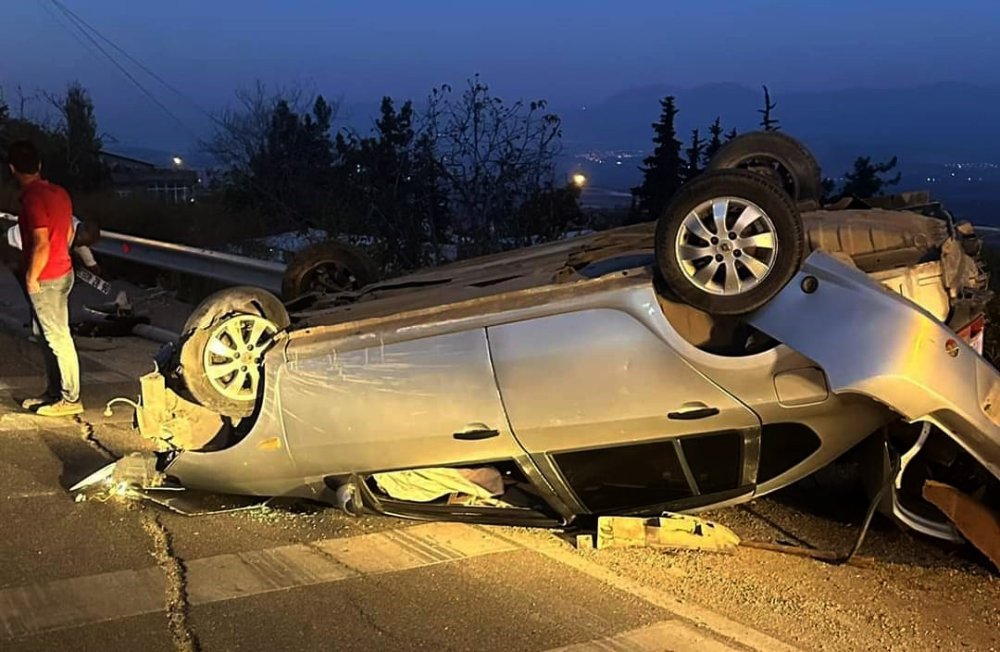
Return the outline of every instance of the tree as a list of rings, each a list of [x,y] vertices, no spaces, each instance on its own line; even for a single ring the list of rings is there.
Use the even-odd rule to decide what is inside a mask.
[[[836,183],[833,178],[824,177],[821,182],[821,190],[822,194],[821,203],[825,205],[835,200],[836,190]]]
[[[772,103],[768,87],[763,84],[764,98],[764,108],[757,111],[762,115],[762,119],[760,123],[761,127],[766,131],[776,131],[780,130],[780,122],[776,119],[772,118],[771,112],[776,108],[776,103]]]
[[[510,230],[514,246],[522,247],[558,238],[568,231],[586,226],[586,217],[581,209],[579,202],[581,188],[572,183],[557,187],[549,186],[538,189],[517,209]]]
[[[397,110],[391,98],[383,97],[380,113],[369,136],[361,137],[355,134],[338,134],[335,145],[339,160],[335,168],[340,201],[359,218],[357,222],[366,234],[374,236],[380,246],[383,264],[395,272],[420,267],[436,261],[444,214],[447,208],[440,186],[432,134],[424,130],[418,134],[412,103],[407,101]]]
[[[435,134],[440,179],[449,202],[453,227],[471,253],[485,253],[510,246],[512,215],[539,190],[553,184],[555,156],[560,152],[561,122],[558,116],[547,111],[547,103],[543,100],[507,103],[492,94],[488,86],[477,75],[468,81],[464,90],[456,98],[448,85],[434,89],[428,100],[428,131]]]
[[[684,166],[681,156],[681,142],[677,139],[674,123],[677,112],[674,96],[669,96],[660,101],[661,113],[659,121],[653,124],[655,148],[652,154],[644,159],[641,169],[643,173],[643,182],[632,190],[633,198],[638,218],[653,219],[659,217],[669,199],[682,184]]]
[[[709,164],[722,145],[723,128],[721,124],[721,118],[718,116],[709,128],[710,139],[705,146],[703,157],[703,166],[707,168]]]
[[[222,184],[226,202],[233,210],[259,213],[264,221],[261,227],[271,232],[292,228],[315,227],[337,233],[342,227],[340,216],[332,208],[334,192],[330,182],[334,155],[330,131],[338,107],[321,96],[306,100],[301,89],[281,90],[271,94],[261,83],[254,90],[237,92],[238,107],[224,112],[216,118],[217,132],[201,147],[223,164]]]
[[[692,136],[691,145],[685,150],[686,158],[684,177],[685,182],[694,178],[702,171],[701,160],[703,156],[705,147],[705,143],[700,137],[699,129],[695,128],[692,132]]]
[[[39,150],[46,178],[66,188],[73,194],[89,193],[102,189],[111,177],[101,159],[102,139],[99,135],[93,102],[85,88],[74,82],[68,86],[64,95],[40,93],[58,113],[59,121],[54,125],[46,124],[23,117],[24,95],[19,91],[22,103],[21,117],[12,117],[6,104],[0,100],[0,156],[4,156],[8,144],[13,140],[24,139],[31,140]]]
[[[861,198],[874,197],[880,195],[885,188],[899,183],[901,179],[901,173],[897,172],[893,177],[887,178],[883,176],[897,167],[897,157],[893,156],[890,160],[882,163],[873,163],[871,157],[859,157],[855,160],[852,171],[845,174],[845,182],[840,194],[844,196],[855,196]]]
[[[734,139],[738,136],[738,131],[734,128],[727,132],[725,136],[725,141],[728,142]]]
[[[6,156],[7,146],[9,142],[10,120],[9,108],[4,99],[3,92],[0,88],[0,157]],[[0,179],[2,179],[7,172],[0,168]]]
[[[58,131],[62,138],[61,149],[61,157],[65,164],[66,177],[62,183],[72,192],[88,193],[100,189],[111,177],[101,158],[103,140],[99,134],[93,104],[88,92],[78,83],[74,82],[68,87],[65,95],[60,98],[49,98],[62,116]]]

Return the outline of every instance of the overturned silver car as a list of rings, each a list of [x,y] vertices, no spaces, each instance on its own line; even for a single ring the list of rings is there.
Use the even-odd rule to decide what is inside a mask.
[[[873,496],[884,490],[884,511],[909,526],[940,539],[960,540],[953,522],[923,498],[925,480],[939,480],[982,502],[996,501],[1000,461],[1000,375],[980,356],[987,290],[975,233],[922,194],[818,207],[819,167],[802,147],[784,135],[751,134],[727,144],[713,169],[682,187],[656,223],[633,226],[445,266],[334,293],[303,295],[286,304],[259,288],[230,288],[207,299],[192,315],[177,347],[165,351],[157,372],[145,377],[136,419],[141,433],[157,443],[154,479],[143,484],[262,496],[302,496],[404,517],[563,526],[583,515],[690,511],[747,501],[795,482],[861,445],[870,452]]]

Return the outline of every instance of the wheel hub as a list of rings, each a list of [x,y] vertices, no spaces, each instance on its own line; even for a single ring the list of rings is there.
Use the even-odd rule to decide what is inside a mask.
[[[260,377],[260,360],[278,330],[273,322],[257,315],[237,315],[222,320],[211,332],[204,353],[204,372],[212,387],[227,399],[238,401],[251,401],[256,398]]]
[[[772,221],[762,209],[748,200],[734,197],[718,197],[699,204],[684,218],[675,243],[675,254],[687,279],[700,290],[713,294],[730,296],[744,293],[755,287],[769,275],[774,266],[778,247],[776,230]]]

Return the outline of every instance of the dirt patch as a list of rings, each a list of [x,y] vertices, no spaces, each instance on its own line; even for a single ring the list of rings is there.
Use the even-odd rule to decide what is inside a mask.
[[[966,549],[947,548],[898,530],[892,523],[877,521],[860,553],[876,558],[871,568],[843,566],[761,550],[741,548],[734,554],[691,552],[665,552],[649,549],[589,551],[581,553],[623,575],[657,587],[807,649],[842,651],[865,649],[907,650],[1000,649],[1000,579],[975,560]],[[847,550],[854,539],[855,525],[804,512],[780,499],[761,499],[749,507],[723,510],[707,515],[748,539],[790,541],[797,539],[817,547]]]

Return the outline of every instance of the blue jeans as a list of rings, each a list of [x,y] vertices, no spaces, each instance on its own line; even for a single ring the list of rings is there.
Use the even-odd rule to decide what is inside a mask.
[[[66,401],[76,403],[80,398],[80,377],[79,362],[69,324],[69,311],[68,298],[74,282],[74,275],[70,273],[60,278],[41,281],[39,292],[29,295],[32,311],[32,323],[34,334],[43,336],[46,344],[43,350],[47,379],[47,395],[52,398],[60,397]]]

